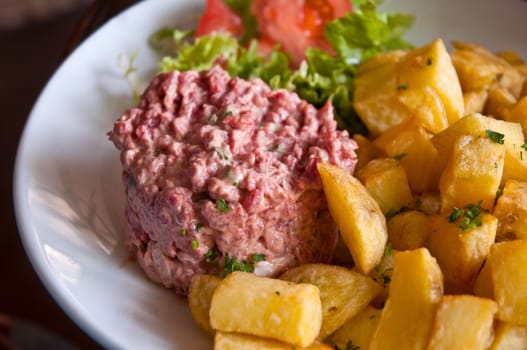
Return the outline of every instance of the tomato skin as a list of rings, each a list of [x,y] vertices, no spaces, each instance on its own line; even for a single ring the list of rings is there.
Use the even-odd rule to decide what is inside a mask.
[[[258,19],[259,30],[261,37],[270,42],[281,43],[282,49],[290,54],[294,65],[298,65],[304,57],[305,50],[309,47],[317,47],[329,51],[330,47],[324,39],[323,30],[324,25],[335,18],[341,17],[352,10],[351,2],[348,0],[253,0],[252,7],[252,11]]]
[[[238,36],[242,34],[242,22],[239,16],[233,11],[221,0],[207,0],[206,8],[204,13],[199,22],[196,32],[197,37],[213,33],[214,32],[226,32],[231,33],[235,36]]]
[[[347,13],[352,11],[351,0],[252,0],[251,11],[256,17],[258,22],[259,42],[258,50],[264,54],[270,52],[274,45],[280,43],[281,49],[289,54],[294,66],[298,65],[304,57],[305,52],[308,47],[316,47],[331,52],[331,48],[324,39],[323,26],[332,20],[343,16]],[[241,37],[243,33],[242,19],[222,0],[207,0],[207,6],[196,31],[197,37],[215,32],[228,32],[237,37]]]

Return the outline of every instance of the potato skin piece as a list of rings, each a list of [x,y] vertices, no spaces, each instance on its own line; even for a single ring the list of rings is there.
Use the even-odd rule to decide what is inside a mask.
[[[237,332],[275,339],[293,345],[303,347],[311,345],[316,339],[320,330],[322,318],[322,309],[319,288],[312,284],[297,284],[277,279],[257,276],[251,273],[237,271],[228,275],[217,287],[212,298],[210,310],[210,320],[211,326],[215,331],[232,332]]]

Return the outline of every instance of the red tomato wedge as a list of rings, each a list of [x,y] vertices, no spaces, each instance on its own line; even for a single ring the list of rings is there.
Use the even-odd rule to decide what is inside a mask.
[[[334,19],[341,17],[352,10],[351,4],[349,0],[253,0],[252,11],[258,19],[259,30],[262,37],[266,37],[269,41],[281,43],[284,51],[288,52],[291,56],[294,64],[298,64],[304,57],[305,50],[309,47],[317,47],[322,49],[329,50],[329,47],[324,38],[323,29],[326,24]]]
[[[308,47],[315,47],[330,51],[330,47],[325,40],[323,30],[325,24],[352,11],[351,0],[252,0],[251,11],[258,20],[259,42],[259,50],[267,54],[276,43],[280,43],[282,50],[286,52],[291,56],[293,65],[298,65],[304,57],[305,52]],[[236,36],[241,36],[243,29],[240,17],[221,0],[207,0],[207,8],[199,24],[196,35],[200,36],[214,32],[229,32]]]
[[[235,12],[230,9],[228,5],[223,2],[223,0],[207,0],[207,5],[204,13],[199,22],[196,32],[197,37],[213,33],[214,32],[227,32],[237,36],[242,34],[242,23],[240,17]]]

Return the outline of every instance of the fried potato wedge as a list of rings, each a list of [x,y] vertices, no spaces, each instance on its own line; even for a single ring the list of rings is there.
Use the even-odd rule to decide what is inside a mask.
[[[310,283],[315,285],[319,288],[322,307],[322,325],[320,330],[319,339],[324,339],[340,327],[348,320],[356,315],[369,304],[378,293],[382,290],[373,280],[359,273],[340,266],[321,264],[306,264],[290,269],[280,276],[280,279],[286,280],[298,283]]]
[[[218,284],[212,298],[210,310],[210,324],[215,331],[236,332],[275,339],[295,346],[304,347],[311,345],[319,334],[322,318],[322,309],[319,288],[312,284],[296,284],[277,279],[262,277],[246,272],[237,271],[230,274]]]
[[[192,277],[187,298],[190,310],[193,318],[197,325],[211,335],[214,335],[214,331],[210,325],[209,313],[212,296],[217,286],[222,281],[219,277],[211,275],[197,274]]]
[[[368,274],[381,260],[387,240],[386,220],[378,204],[369,192],[359,181],[346,171],[336,166],[324,163],[319,163],[318,168],[330,212],[339,227],[342,239],[350,251],[356,265],[361,272]]]

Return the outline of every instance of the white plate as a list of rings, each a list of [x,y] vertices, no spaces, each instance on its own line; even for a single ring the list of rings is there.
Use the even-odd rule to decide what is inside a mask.
[[[21,140],[16,163],[14,192],[17,218],[23,242],[33,265],[45,285],[55,299],[74,321],[104,347],[120,349],[209,349],[212,343],[193,324],[184,299],[148,281],[134,263],[128,260],[128,255],[121,242],[123,222],[124,193],[120,177],[118,153],[107,139],[106,133],[123,110],[132,104],[129,86],[122,76],[122,69],[116,62],[121,53],[130,54],[138,49],[137,65],[144,79],[154,73],[158,57],[147,47],[147,37],[162,25],[188,26],[195,22],[203,6],[203,1],[183,0],[153,0],[142,2],[113,19],[87,40],[66,60],[47,85],[34,107]],[[437,0],[431,1],[387,0],[383,8],[415,13],[418,21],[408,38],[418,46],[438,37],[478,42],[496,50],[514,48],[527,58],[527,28],[524,21],[527,16],[527,2],[519,0]]]

